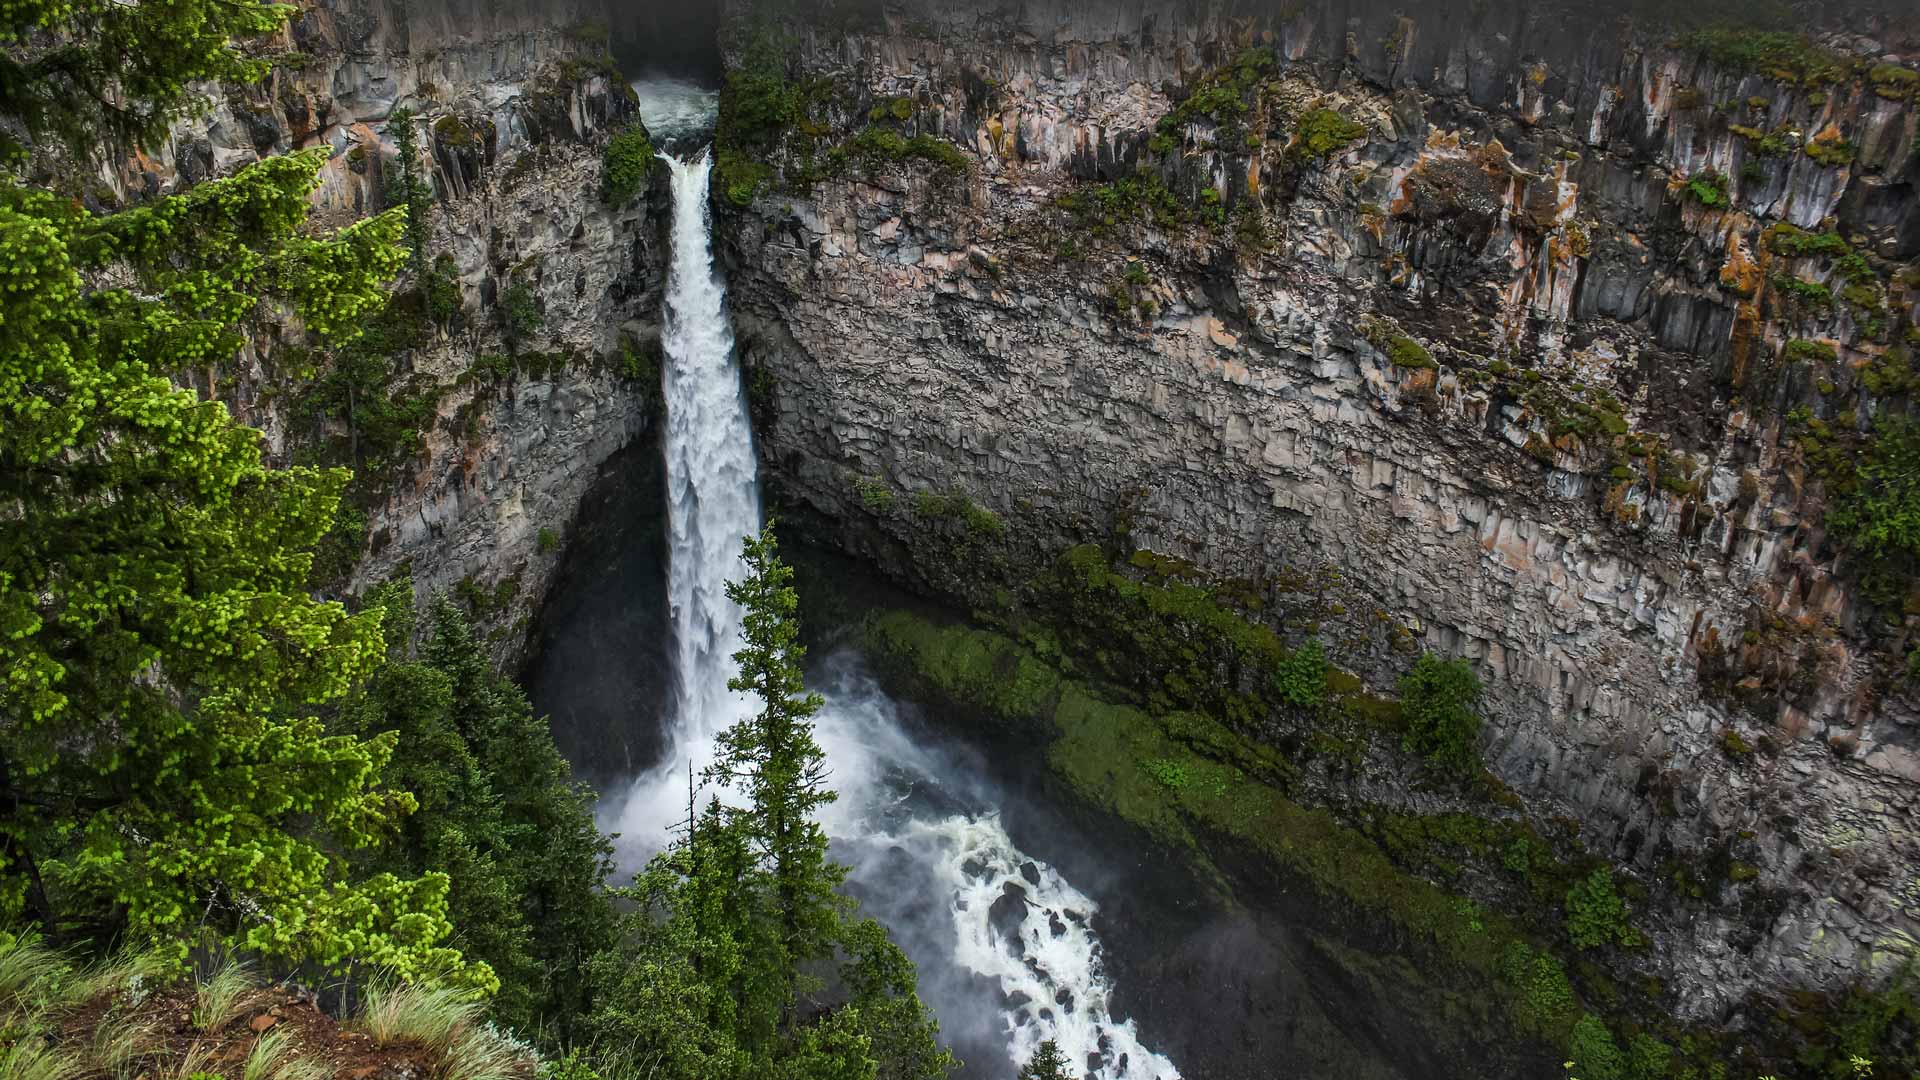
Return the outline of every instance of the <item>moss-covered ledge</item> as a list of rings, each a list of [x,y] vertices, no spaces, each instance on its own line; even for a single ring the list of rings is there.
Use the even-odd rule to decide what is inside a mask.
[[[1664,984],[1645,972],[1645,939],[1628,917],[1649,903],[1647,891],[1583,849],[1570,822],[1529,822],[1513,795],[1483,770],[1445,770],[1402,749],[1412,744],[1400,702],[1367,694],[1357,679],[1327,668],[1318,687],[1302,689],[1302,655],[1236,609],[1232,584],[1208,585],[1147,552],[1120,563],[1096,547],[1076,548],[1029,582],[1017,601],[982,616],[994,629],[893,609],[870,612],[863,627],[869,650],[895,685],[968,708],[1046,742],[1049,768],[1082,799],[1188,851],[1225,900],[1258,897],[1268,885],[1312,888],[1326,921],[1310,931],[1321,950],[1406,1012],[1441,1047],[1507,1047],[1517,1061],[1564,1055],[1582,1080],[1712,1080],[1717,1077],[1851,1076],[1855,1057],[1881,1062],[1880,1075],[1913,1075],[1920,1006],[1907,983],[1828,998],[1749,1002],[1724,1031],[1685,1027],[1672,1020]],[[1421,788],[1420,805],[1446,808],[1415,813],[1406,797],[1383,801],[1368,794]]]

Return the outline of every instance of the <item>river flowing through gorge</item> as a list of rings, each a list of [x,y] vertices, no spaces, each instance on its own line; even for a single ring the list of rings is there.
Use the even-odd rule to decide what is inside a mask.
[[[922,993],[975,1078],[1006,1078],[1047,1038],[1099,1080],[1173,1080],[1175,1063],[1143,1044],[1132,1020],[1115,1019],[1108,1004],[1114,989],[1094,922],[1097,904],[1052,866],[1021,851],[1009,834],[994,784],[979,761],[913,729],[852,651],[841,651],[814,667],[810,683],[826,699],[815,723],[839,798],[824,814],[836,857],[854,867],[849,887],[895,932],[922,970]],[[726,687],[740,635],[741,611],[725,594],[725,583],[741,574],[740,541],[760,528],[762,510],[748,413],[722,281],[714,262],[709,197],[711,161],[697,134],[711,123],[714,95],[701,87],[674,81],[637,82],[643,117],[664,146],[673,185],[672,260],[666,297],[664,434],[673,678],[664,756],[637,777],[608,791],[602,825],[619,834],[623,871],[633,871],[668,842],[670,825],[684,818],[690,776],[711,760],[715,737],[755,706]]]

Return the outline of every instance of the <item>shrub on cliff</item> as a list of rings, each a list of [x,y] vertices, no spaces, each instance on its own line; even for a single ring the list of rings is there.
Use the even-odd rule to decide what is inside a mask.
[[[645,128],[636,125],[611,138],[603,152],[602,198],[609,206],[622,207],[645,191],[656,161],[656,152]]]
[[[1366,136],[1367,128],[1363,125],[1349,120],[1341,114],[1331,109],[1319,108],[1307,112],[1300,117],[1294,138],[1287,151],[1289,156],[1298,160],[1321,161],[1343,151],[1353,142]]]
[[[1611,872],[1600,867],[1573,885],[1564,899],[1569,939],[1577,948],[1590,949],[1613,944],[1634,945],[1640,938],[1629,923],[1625,901],[1617,893]]]
[[[1479,756],[1477,740],[1481,721],[1475,710],[1482,688],[1468,661],[1460,659],[1445,661],[1430,653],[1423,654],[1399,684],[1402,700],[1402,714],[1408,728],[1403,742],[1406,749],[1420,754],[1447,771],[1466,773],[1477,767]]]
[[[1611,1033],[1603,1022],[1591,1013],[1580,1019],[1574,1026],[1568,1049],[1568,1056],[1571,1062],[1570,1080],[1627,1080],[1627,1063]]]
[[[1851,453],[1831,456],[1826,480],[1833,500],[1823,520],[1856,560],[1870,592],[1877,602],[1893,604],[1912,591],[1915,567],[1920,565],[1920,423],[1909,416],[1882,413]]]
[[[1321,642],[1317,638],[1311,639],[1287,657],[1277,662],[1271,679],[1272,689],[1280,700],[1297,708],[1314,708],[1323,703],[1327,695],[1330,667]]]

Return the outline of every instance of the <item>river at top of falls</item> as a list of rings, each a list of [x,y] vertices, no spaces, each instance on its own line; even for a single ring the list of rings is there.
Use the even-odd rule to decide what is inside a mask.
[[[853,866],[851,885],[878,911],[922,969],[922,995],[952,1037],[970,1033],[969,1044],[994,1043],[1000,1062],[975,1061],[967,1075],[1003,1080],[1046,1039],[1055,1040],[1070,1062],[1102,1080],[1173,1080],[1174,1064],[1141,1044],[1131,1020],[1116,1020],[1107,1009],[1112,988],[1092,921],[1097,906],[1051,867],[1020,852],[1001,823],[990,780],[978,762],[950,754],[909,733],[896,706],[849,653],[828,664],[816,733],[840,798],[822,816],[837,858]],[[666,159],[673,188],[672,258],[667,289],[663,376],[669,553],[668,586],[675,643],[674,698],[666,758],[606,804],[605,827],[620,834],[621,859],[632,870],[666,845],[671,824],[685,819],[689,778],[711,760],[716,735],[752,711],[754,704],[726,687],[740,641],[741,611],[725,594],[726,582],[742,575],[741,541],[760,528],[761,506],[750,423],[721,279],[714,266],[709,205],[710,155],[705,150]],[[711,130],[713,97],[690,84],[651,80],[635,84],[644,119],[659,138]]]

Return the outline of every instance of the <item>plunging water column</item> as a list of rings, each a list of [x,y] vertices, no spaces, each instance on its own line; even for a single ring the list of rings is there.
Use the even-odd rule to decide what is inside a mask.
[[[953,980],[923,979],[923,993],[938,1015],[987,1029],[1004,1071],[980,1062],[968,1075],[1003,1080],[1048,1037],[1100,1080],[1175,1080],[1173,1063],[1140,1045],[1132,1023],[1108,1014],[1109,983],[1092,923],[1097,906],[1050,867],[1018,850],[999,820],[993,784],[975,765],[910,735],[897,708],[849,654],[826,665],[816,729],[840,796],[824,820],[837,856],[855,865],[855,883],[879,897],[913,894],[939,898],[929,915],[888,919],[926,973],[964,970],[997,986],[1000,993],[932,989]],[[752,705],[726,687],[740,639],[741,611],[724,595],[727,581],[742,576],[741,542],[760,528],[761,510],[751,430],[721,280],[714,268],[708,193],[711,157],[703,150],[687,158],[668,157],[674,203],[664,348],[665,446],[670,546],[669,587],[675,643],[675,697],[666,758],[655,770],[636,779],[607,824],[622,834],[622,859],[633,869],[665,845],[670,824],[685,819],[688,775],[711,761],[714,738]],[[712,104],[712,95],[678,84],[636,84],[649,124],[658,116],[678,125]]]
[[[665,437],[670,527],[669,593],[677,637],[677,715],[682,738],[709,739],[740,715],[740,698],[725,686],[734,669],[730,655],[740,646],[741,610],[725,594],[725,582],[740,576],[742,539],[760,530],[760,503],[749,416],[735,363],[733,334],[724,309],[725,288],[713,269],[707,196],[712,157],[704,152],[690,163],[668,157],[674,198],[673,253],[667,296],[664,386],[667,419]]]

